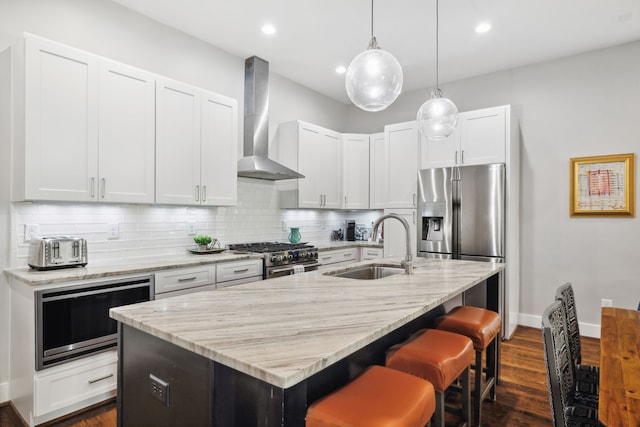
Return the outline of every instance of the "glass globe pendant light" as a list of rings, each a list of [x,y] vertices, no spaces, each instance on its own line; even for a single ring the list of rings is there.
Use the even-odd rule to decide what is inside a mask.
[[[436,0],[436,84],[435,88],[431,93],[431,98],[424,103],[417,112],[417,120],[419,129],[424,136],[432,140],[441,140],[453,133],[457,125],[458,119],[458,109],[452,101],[442,96],[442,93],[438,86],[438,53],[438,32],[439,28],[438,17],[438,0]]]
[[[373,112],[384,110],[395,101],[401,92],[403,81],[403,74],[401,66],[394,56],[388,52],[379,48],[376,39],[373,35],[373,0],[371,0],[371,39],[367,50],[356,56],[349,65],[345,74],[345,87],[348,97],[355,105],[363,110]]]

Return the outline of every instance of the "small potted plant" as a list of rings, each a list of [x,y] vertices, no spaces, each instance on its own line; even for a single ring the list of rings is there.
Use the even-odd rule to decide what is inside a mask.
[[[209,247],[212,241],[211,237],[207,235],[198,235],[194,237],[194,241],[197,245],[199,251],[206,251]]]

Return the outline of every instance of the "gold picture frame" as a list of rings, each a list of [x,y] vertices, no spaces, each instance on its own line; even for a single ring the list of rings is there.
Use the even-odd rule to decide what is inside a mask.
[[[575,158],[570,158],[570,216],[626,216],[635,217],[635,153]]]

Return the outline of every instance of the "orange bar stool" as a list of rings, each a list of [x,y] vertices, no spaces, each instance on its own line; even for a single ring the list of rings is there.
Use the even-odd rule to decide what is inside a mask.
[[[381,366],[371,366],[347,385],[315,402],[308,408],[306,418],[306,427],[424,427],[429,421],[435,411],[435,395],[433,385],[427,381],[408,374]]]
[[[480,426],[482,401],[489,395],[494,402],[496,398],[495,390],[497,379],[498,366],[499,336],[501,329],[501,319],[498,313],[490,310],[468,306],[461,306],[453,309],[447,314],[436,319],[435,324],[437,329],[457,333],[468,337],[472,340],[476,355],[474,368],[474,426]],[[486,365],[483,369],[482,360],[482,354],[486,350]],[[482,380],[484,372],[485,376],[484,385]]]
[[[387,353],[386,360],[386,366],[426,379],[434,385],[436,396],[436,405],[433,425],[437,427],[444,427],[445,415],[445,398],[445,392],[458,377],[462,382],[462,411],[454,411],[461,416],[461,424],[467,425],[471,418],[469,382],[469,367],[473,361],[474,355],[473,343],[468,337],[450,332],[433,329],[426,329],[417,332],[406,342],[390,348]]]

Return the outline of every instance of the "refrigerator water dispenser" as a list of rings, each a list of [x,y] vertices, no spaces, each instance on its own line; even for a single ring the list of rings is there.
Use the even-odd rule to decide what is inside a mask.
[[[422,240],[431,241],[443,241],[443,217],[422,217]]]

